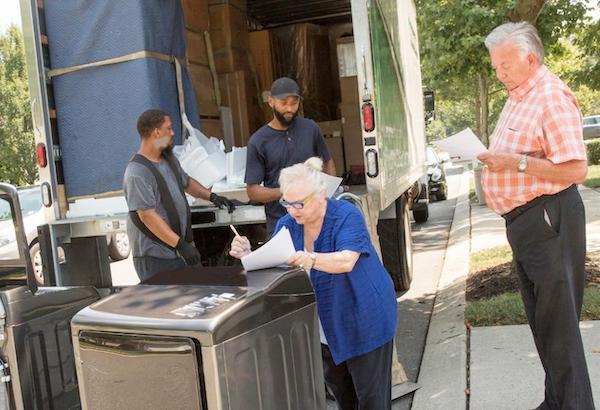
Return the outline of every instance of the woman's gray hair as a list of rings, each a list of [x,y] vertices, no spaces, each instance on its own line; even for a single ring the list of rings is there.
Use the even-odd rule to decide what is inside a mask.
[[[497,27],[486,37],[485,44],[489,51],[507,42],[514,44],[522,50],[522,54],[525,55],[532,53],[536,55],[538,63],[543,65],[544,59],[544,48],[538,32],[534,26],[527,22],[520,22],[516,23],[506,23]]]
[[[312,157],[304,162],[282,169],[279,180],[280,189],[283,195],[290,190],[290,188],[301,186],[308,186],[316,193],[324,192],[326,188],[325,182],[321,172],[323,164],[323,161],[317,157]]]

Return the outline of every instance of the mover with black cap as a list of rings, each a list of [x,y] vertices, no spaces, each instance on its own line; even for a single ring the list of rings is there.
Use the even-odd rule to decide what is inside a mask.
[[[330,175],[336,176],[335,165],[320,129],[314,121],[297,116],[302,98],[300,94],[298,84],[290,78],[282,77],[273,82],[268,102],[273,111],[273,119],[254,133],[249,141],[247,150],[246,180],[248,197],[253,201],[265,203],[268,237],[273,232],[276,221],[287,213],[278,201],[282,197],[278,184],[279,173],[283,168],[303,162],[312,157],[320,157],[323,161],[323,171]]]

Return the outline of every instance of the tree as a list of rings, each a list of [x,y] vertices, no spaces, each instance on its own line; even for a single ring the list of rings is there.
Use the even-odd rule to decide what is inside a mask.
[[[22,34],[16,26],[12,25],[0,37],[0,147],[0,181],[7,182],[17,185],[25,185],[34,183],[37,177],[37,170],[31,121],[30,104]]]
[[[418,0],[417,4],[420,36],[423,76],[426,87],[437,91],[437,95],[444,99],[459,101],[469,105],[474,115],[476,133],[486,145],[488,144],[490,117],[490,102],[500,97],[501,85],[495,81],[487,50],[484,45],[484,39],[495,27],[507,21],[526,20],[535,22],[547,50],[551,50],[558,39],[572,33],[585,20],[586,6],[584,1],[562,0],[511,0],[489,0],[485,1],[467,0]]]

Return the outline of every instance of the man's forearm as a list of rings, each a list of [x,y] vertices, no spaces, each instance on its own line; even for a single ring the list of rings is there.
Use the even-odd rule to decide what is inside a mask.
[[[176,246],[180,238],[160,216],[153,208],[148,210],[138,210],[137,213],[144,225],[157,237],[164,242],[173,247]]]
[[[330,159],[323,164],[323,171],[327,174],[332,176],[336,176],[336,169],[335,164],[333,159]]]
[[[188,184],[185,188],[185,192],[191,195],[196,198],[201,198],[206,200],[210,200],[211,191],[205,187],[193,178],[189,176]]]
[[[587,174],[587,161],[577,160],[569,161],[559,164],[555,164],[546,159],[527,157],[528,165],[525,173],[534,176],[552,181],[568,183],[574,183],[579,184],[584,182]]]
[[[249,198],[253,201],[265,203],[268,202],[279,200],[281,196],[281,192],[279,188],[270,188],[261,186],[256,184],[252,184],[247,186],[247,193]]]

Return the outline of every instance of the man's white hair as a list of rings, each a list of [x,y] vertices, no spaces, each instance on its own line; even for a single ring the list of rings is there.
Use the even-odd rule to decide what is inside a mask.
[[[539,64],[543,64],[544,60],[544,48],[538,32],[534,26],[527,22],[519,22],[517,23],[505,23],[495,28],[485,39],[485,44],[490,52],[495,48],[507,42],[515,45],[522,50],[522,55],[526,55],[530,53],[534,53]]]
[[[323,163],[321,159],[317,157],[312,157],[304,162],[283,169],[280,174],[279,180],[280,190],[284,195],[292,188],[301,186],[304,187],[309,186],[312,192],[319,193],[324,192],[326,188],[326,185],[323,177],[320,171],[322,170]]]

